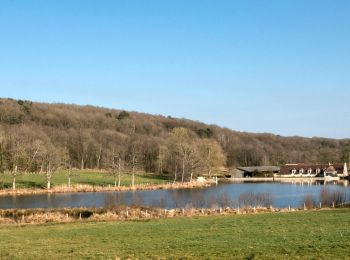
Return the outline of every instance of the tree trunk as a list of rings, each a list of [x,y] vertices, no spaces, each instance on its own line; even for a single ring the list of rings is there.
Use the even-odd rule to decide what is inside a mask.
[[[70,189],[71,185],[71,170],[69,167],[68,174],[68,186]]]
[[[160,163],[160,173],[162,176],[163,172],[163,161],[161,158]]]
[[[13,185],[12,186],[14,187],[12,187],[14,191],[16,188],[16,178],[14,175],[13,180]]]
[[[16,188],[16,177],[18,168],[16,164],[13,171],[13,184],[12,182],[13,186],[12,184],[13,187],[12,187],[14,191]]]
[[[97,155],[97,169],[100,169],[100,165],[102,153],[102,146],[101,144],[99,151]]]
[[[121,165],[120,158],[118,158],[118,187],[120,187],[121,183]]]
[[[207,162],[208,164],[208,178],[212,177],[211,176],[211,150],[209,147],[208,154]]]
[[[193,178],[193,173],[194,165],[192,161],[191,165],[191,169],[190,178],[190,182],[192,182]]]
[[[135,182],[135,158],[133,155],[132,162],[132,186],[134,186]]]
[[[174,177],[174,182],[173,182],[175,185],[177,178],[177,165],[175,161]]]
[[[84,168],[84,155],[82,155],[81,162],[81,170],[85,169]]]
[[[38,150],[37,148],[34,152],[32,157],[29,161],[26,168],[25,168],[23,172],[28,172],[26,171],[31,170],[32,164],[38,152]]]
[[[51,186],[51,176],[52,178],[51,170],[51,166],[50,161],[47,168],[47,175],[46,173],[47,181],[47,189],[50,190]]]
[[[184,182],[185,170],[185,159],[183,159],[182,162],[182,184]]]
[[[43,161],[40,168],[40,172],[38,173],[42,174],[44,171],[44,163]]]

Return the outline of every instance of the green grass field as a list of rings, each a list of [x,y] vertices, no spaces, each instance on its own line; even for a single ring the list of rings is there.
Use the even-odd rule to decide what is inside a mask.
[[[144,221],[112,222],[81,222],[66,224],[34,225],[20,226],[8,225],[0,226],[0,259],[114,259],[118,257],[124,259],[231,259],[350,259],[350,209],[340,209],[338,210],[329,210],[286,213],[273,213],[254,215],[241,215],[206,217],[164,219]]]
[[[92,185],[103,186],[114,185],[114,179],[113,175],[105,172],[91,171],[75,170],[72,174],[71,179],[71,184],[79,184]],[[44,174],[32,173],[18,175],[16,179],[16,188],[46,188],[46,180]],[[135,176],[135,184],[160,184],[170,181],[154,174],[150,174],[138,173]],[[68,184],[68,171],[60,171],[53,175],[52,182],[53,186],[57,185]],[[0,188],[12,188],[12,178],[10,174],[0,174]],[[121,185],[125,186],[129,186],[131,183],[131,174],[122,174]]]

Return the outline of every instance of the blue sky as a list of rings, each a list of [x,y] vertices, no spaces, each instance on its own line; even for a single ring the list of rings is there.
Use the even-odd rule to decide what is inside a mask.
[[[249,132],[270,132],[282,135],[318,136],[340,138],[350,138],[350,0],[287,0],[283,1],[185,0],[123,0],[106,1],[68,0],[19,1],[1,0],[0,5],[0,96],[38,101],[86,104],[187,118]]]

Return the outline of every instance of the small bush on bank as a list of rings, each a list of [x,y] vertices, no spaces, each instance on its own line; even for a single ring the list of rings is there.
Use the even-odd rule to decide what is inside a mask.
[[[303,201],[301,206],[306,208],[309,209],[316,207],[316,201],[312,195],[310,194],[308,194],[304,196]]]
[[[239,195],[238,202],[240,207],[254,207],[258,206],[263,207],[268,207],[272,205],[273,203],[273,199],[271,193],[267,192],[256,193],[252,192],[245,192]]]
[[[347,198],[346,193],[343,191],[338,190],[332,191],[327,187],[323,187],[320,192],[320,201],[322,206],[326,207],[330,207],[334,204],[335,206],[340,205],[346,202]]]

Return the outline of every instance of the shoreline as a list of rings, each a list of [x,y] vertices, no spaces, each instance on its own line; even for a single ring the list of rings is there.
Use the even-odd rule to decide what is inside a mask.
[[[132,186],[123,186],[117,187],[111,186],[103,187],[105,186],[83,185],[78,184],[69,186],[67,185],[62,185],[54,187],[49,190],[45,189],[15,189],[17,190],[10,189],[6,189],[0,190],[0,196],[25,195],[38,195],[43,194],[66,193],[73,193],[96,192],[102,192],[125,191],[129,191],[152,190],[156,190],[169,189],[167,190],[176,189],[187,189],[202,188],[211,186],[214,183],[210,181],[201,182],[195,181],[190,182],[178,183],[153,184],[143,184]]]
[[[333,210],[340,209],[339,207],[335,208],[311,208],[307,209],[297,208],[287,208],[257,207],[233,208],[228,207],[224,208],[200,208],[166,209],[158,208],[136,207],[120,207],[116,208],[72,208],[50,209],[14,209],[0,210],[0,225],[25,225],[54,224],[86,222],[139,221],[147,221],[156,219],[167,218],[194,217],[219,216],[250,215],[276,213],[284,213]]]

